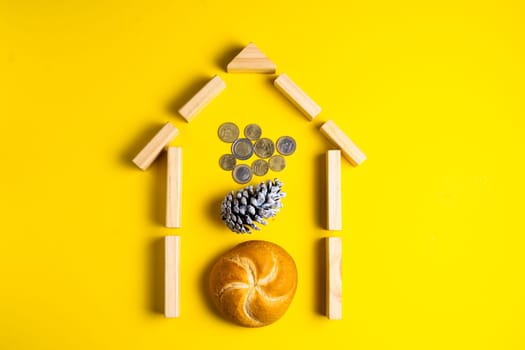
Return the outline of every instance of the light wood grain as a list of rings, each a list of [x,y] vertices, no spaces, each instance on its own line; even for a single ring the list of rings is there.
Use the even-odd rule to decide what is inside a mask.
[[[165,239],[165,317],[170,318],[175,318],[180,316],[180,236],[166,236]]]
[[[275,79],[274,84],[276,88],[280,91],[303,113],[309,120],[313,120],[321,111],[321,107],[314,102],[306,93],[285,74],[284,73]]]
[[[226,85],[224,81],[217,75],[216,75],[187,102],[184,106],[179,109],[179,113],[188,123],[203,109],[216,97],[225,89]]]
[[[227,73],[268,73],[273,74],[276,70],[276,65],[253,43],[251,43],[241,51],[227,66]]]
[[[327,237],[325,242],[326,246],[326,274],[327,278],[326,291],[326,313],[328,318],[332,320],[338,320],[342,319],[342,239],[339,237]]]
[[[166,190],[167,188],[166,201],[166,227],[171,228],[181,228],[181,215],[182,193],[182,147],[169,147],[167,151],[167,183]]]
[[[340,150],[329,150],[326,157],[327,159],[327,230],[342,230],[342,209],[341,186],[341,154]]]
[[[337,146],[341,149],[343,156],[354,166],[359,165],[366,160],[366,156],[353,142],[332,120],[329,120],[321,126],[321,132],[331,141]]]
[[[179,132],[177,128],[170,123],[168,121],[163,127],[148,143],[137,155],[133,160],[133,161],[140,169],[145,170],[149,167],[158,156],[163,149],[177,136]]]

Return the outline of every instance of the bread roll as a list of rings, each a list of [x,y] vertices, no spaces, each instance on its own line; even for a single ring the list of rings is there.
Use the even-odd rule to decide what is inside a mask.
[[[271,242],[254,240],[241,243],[220,257],[213,267],[210,274],[210,286],[211,296],[216,306],[225,317],[243,326],[250,327],[258,327],[267,325],[279,319],[286,311],[292,300],[296,290],[297,282],[297,269],[292,257],[281,247]]]

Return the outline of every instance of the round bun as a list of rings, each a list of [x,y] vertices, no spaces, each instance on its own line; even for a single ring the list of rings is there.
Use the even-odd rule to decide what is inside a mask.
[[[210,274],[210,290],[213,301],[221,313],[227,318],[243,326],[250,327],[258,327],[267,325],[277,320],[285,313],[291,302],[295,293],[297,285],[297,271],[295,263],[290,255],[281,247],[271,242],[252,240],[240,244],[220,257],[213,267]]]

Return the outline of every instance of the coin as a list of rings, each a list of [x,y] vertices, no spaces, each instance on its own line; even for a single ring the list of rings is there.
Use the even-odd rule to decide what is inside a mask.
[[[232,172],[233,179],[238,183],[240,184],[244,184],[250,181],[252,177],[252,173],[250,168],[249,166],[244,164],[240,164],[235,167]]]
[[[288,136],[282,136],[277,140],[276,145],[277,151],[281,154],[286,156],[290,155],[294,153],[296,149],[296,143],[294,139],[292,137]]]
[[[277,172],[281,171],[285,168],[286,164],[285,158],[283,156],[279,155],[274,155],[268,161],[270,169]]]
[[[233,170],[236,164],[236,157],[231,154],[225,154],[221,156],[219,160],[219,164],[222,169],[225,170],[230,171],[228,170]]]
[[[268,164],[265,160],[261,159],[256,159],[252,164],[251,169],[254,174],[258,176],[263,176],[267,173],[269,169],[269,165]]]
[[[239,136],[239,129],[237,125],[233,123],[229,122],[227,122],[220,125],[218,131],[218,135],[220,139],[224,142],[231,143],[235,141]]]
[[[235,157],[240,160],[244,160],[248,159],[252,156],[254,151],[252,142],[249,139],[245,138],[240,138],[235,141],[232,145],[232,152]]]
[[[274,146],[273,141],[267,138],[262,138],[258,140],[257,140],[254,147],[256,155],[260,157],[261,158],[268,158],[273,154],[275,149]]]
[[[259,139],[262,133],[262,131],[259,125],[255,124],[249,124],[245,127],[244,132],[245,136],[251,140],[255,140]]]

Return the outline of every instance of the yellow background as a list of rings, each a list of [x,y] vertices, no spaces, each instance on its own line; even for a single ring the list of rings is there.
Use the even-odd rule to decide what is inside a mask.
[[[256,349],[302,348],[363,349],[525,349],[524,215],[525,89],[525,7],[521,1],[261,1],[14,1],[0,0],[0,349],[219,349],[237,347]],[[220,253],[246,239],[266,239],[282,245],[296,259],[300,282],[294,301],[282,320],[260,329],[239,328],[217,316],[206,295],[206,271]],[[296,138],[299,148],[279,175],[285,184],[284,210],[262,232],[243,236],[230,233],[218,218],[221,196],[239,186],[218,165],[218,157],[229,150],[216,136],[217,127],[224,121],[260,123],[264,135],[274,139],[287,134]],[[164,229],[165,157],[143,173],[130,160],[164,122],[171,121],[182,133],[171,143],[184,148],[183,229]],[[318,131],[319,124],[330,118],[340,125],[368,156],[368,160],[356,169],[343,161],[344,231],[324,231],[324,153],[331,147]],[[324,108],[311,123],[272,87],[273,76],[225,74],[225,64],[248,42],[254,41],[272,60]],[[322,238],[331,235],[343,236],[344,320],[330,321],[322,315]],[[180,234],[182,247],[181,318],[166,320],[162,314],[162,236]],[[227,89],[189,124],[173,112],[215,73],[226,81]]]

